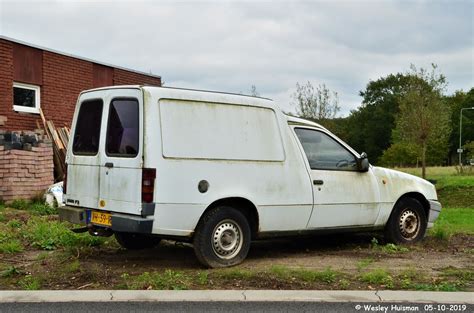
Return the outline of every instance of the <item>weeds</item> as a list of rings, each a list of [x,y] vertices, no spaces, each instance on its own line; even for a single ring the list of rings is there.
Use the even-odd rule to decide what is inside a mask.
[[[38,197],[31,201],[21,199],[13,200],[8,206],[14,209],[19,210],[29,211],[35,214],[42,215],[52,215],[57,214],[57,209],[48,205],[48,204],[44,203],[44,202],[41,197]]]
[[[375,269],[373,270],[368,272],[361,275],[360,278],[363,281],[372,284],[376,284],[390,289],[394,287],[394,284],[392,276],[385,270],[383,269]]]
[[[413,289],[421,291],[451,291],[451,292],[460,290],[459,285],[455,283],[445,282],[441,282],[443,283],[435,284],[428,284],[424,283],[420,284],[414,284],[412,287]]]
[[[29,210],[40,215],[53,215],[58,214],[58,212],[56,208],[52,207],[47,204],[41,203],[32,203],[29,208]]]
[[[339,288],[343,290],[344,290],[348,289],[350,285],[350,281],[346,279],[340,279],[339,282]]]
[[[408,248],[396,245],[392,243],[389,243],[381,247],[381,250],[386,253],[397,253],[402,252],[400,253],[408,252],[409,250]]]
[[[407,252],[410,250],[408,248],[396,245],[392,243],[388,243],[385,245],[380,245],[377,239],[374,237],[371,241],[371,248],[375,250],[379,250],[385,253],[391,254],[400,252],[402,253]]]
[[[28,209],[30,205],[30,201],[25,200],[21,199],[16,199],[18,200],[13,200],[8,206],[14,209],[19,210],[26,210]]]
[[[374,259],[369,257],[361,260],[357,262],[357,268],[359,272],[363,269],[367,268],[368,266],[374,262]]]
[[[10,277],[15,276],[21,274],[21,272],[14,266],[9,266],[8,268],[0,272],[0,277]]]
[[[26,228],[22,230],[23,236],[30,241],[33,246],[45,250],[54,250],[58,248],[62,248],[73,249],[78,247],[97,246],[102,244],[106,240],[101,237],[97,237],[81,234],[76,234],[70,231],[63,223],[52,221],[45,221],[39,218],[28,220]]]
[[[327,283],[334,283],[339,273],[333,270],[329,267],[321,271],[317,271],[301,268],[290,268],[282,266],[274,266],[270,268],[270,273],[281,279],[286,279],[293,278],[304,281],[309,282],[315,282],[317,281]]]
[[[5,242],[1,242],[0,245],[0,253],[6,253],[11,254],[18,253],[22,251],[23,251],[23,247],[20,241],[15,239]]]
[[[138,276],[133,277],[128,274],[122,274],[121,278],[125,281],[124,284],[127,288],[132,289],[145,289],[168,290],[183,290],[187,289],[190,284],[190,278],[180,271],[167,270],[163,273],[155,272],[152,273],[146,272]]]
[[[20,228],[22,226],[22,222],[16,219],[13,219],[11,220],[6,224],[11,228]]]
[[[252,271],[243,269],[233,268],[234,269],[229,269],[223,270],[218,274],[220,278],[227,279],[232,279],[241,280],[253,278],[255,274]]]
[[[198,272],[197,277],[198,284],[203,285],[207,285],[208,283],[208,272]]]
[[[443,276],[448,277],[454,277],[460,279],[462,282],[467,281],[474,281],[474,272],[473,270],[465,269],[460,269],[453,267],[448,267],[441,270],[443,274]]]
[[[19,285],[21,289],[28,290],[38,290],[41,288],[42,284],[41,279],[37,277],[33,277],[32,275],[28,275],[18,281],[18,285]]]
[[[313,282],[318,281],[328,283],[333,283],[336,279],[338,273],[333,270],[329,267],[321,271],[317,271],[301,269],[297,270],[294,271],[294,275],[295,277],[305,281]]]

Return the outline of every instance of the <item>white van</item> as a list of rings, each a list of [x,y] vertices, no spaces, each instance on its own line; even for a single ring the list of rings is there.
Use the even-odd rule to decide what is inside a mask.
[[[315,123],[283,114],[271,100],[261,98],[224,93],[146,86],[118,86],[85,91],[80,94],[73,120],[72,134],[67,155],[67,178],[64,183],[66,206],[59,209],[61,219],[86,226],[75,231],[87,230],[94,235],[114,235],[122,246],[129,249],[147,248],[157,245],[162,238],[192,242],[199,262],[209,267],[222,267],[236,265],[244,260],[249,250],[251,240],[279,236],[300,235],[320,231],[337,231],[384,230],[388,240],[398,243],[414,242],[422,238],[437,217],[441,209],[434,186],[426,180],[399,172],[369,165],[365,154],[359,154],[325,128]]]

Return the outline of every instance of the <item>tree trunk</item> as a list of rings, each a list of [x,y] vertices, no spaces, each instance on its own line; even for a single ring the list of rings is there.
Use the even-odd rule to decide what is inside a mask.
[[[425,146],[427,145],[426,142],[423,142],[422,145],[422,178],[426,179],[426,151],[427,147]]]

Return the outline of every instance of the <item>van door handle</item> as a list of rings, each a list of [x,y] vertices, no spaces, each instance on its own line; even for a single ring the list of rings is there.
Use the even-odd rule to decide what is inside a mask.
[[[105,167],[109,168],[113,168],[114,166],[115,165],[111,162],[107,162],[106,164],[105,162]]]
[[[324,184],[323,180],[313,180],[313,184],[316,185],[323,185]]]

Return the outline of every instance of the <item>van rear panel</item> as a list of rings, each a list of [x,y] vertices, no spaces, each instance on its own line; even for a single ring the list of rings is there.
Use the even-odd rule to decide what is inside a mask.
[[[110,89],[96,90],[84,93],[80,96],[73,121],[72,138],[68,151],[67,159],[68,169],[66,204],[98,210],[138,215],[142,213],[141,192],[143,136],[142,128],[143,122],[143,95],[140,89],[128,88],[120,89]]]

